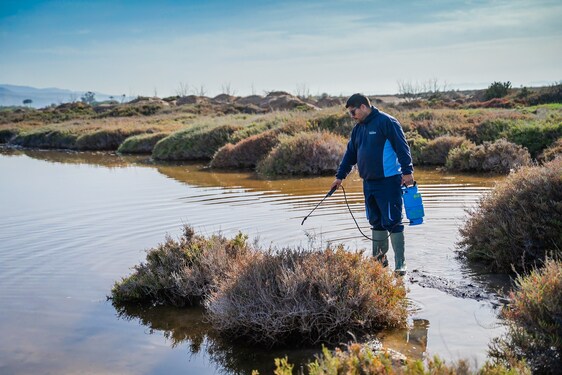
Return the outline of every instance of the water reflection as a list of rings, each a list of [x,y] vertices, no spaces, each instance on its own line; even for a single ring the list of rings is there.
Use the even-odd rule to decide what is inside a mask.
[[[148,329],[147,334],[162,332],[172,347],[186,347],[188,351],[187,356],[206,355],[213,362],[218,372],[232,374],[251,374],[253,370],[257,370],[262,374],[274,373],[274,358],[288,357],[290,363],[295,364],[295,368],[303,368],[321,354],[321,346],[292,348],[280,348],[270,349],[252,346],[246,346],[242,343],[223,338],[206,322],[204,309],[199,307],[189,308],[179,308],[159,306],[119,305],[114,304],[119,318],[126,320],[136,320]],[[422,319],[414,319],[412,326],[406,329],[394,330],[379,334],[377,338],[383,339],[386,345],[413,359],[422,359],[426,352],[429,321]]]

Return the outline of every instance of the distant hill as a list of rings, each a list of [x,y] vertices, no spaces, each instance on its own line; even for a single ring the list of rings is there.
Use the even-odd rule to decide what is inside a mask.
[[[24,100],[28,99],[32,100],[31,107],[38,108],[42,108],[53,104],[57,105],[78,100],[84,95],[85,91],[73,91],[65,89],[53,88],[37,88],[26,86],[22,86],[6,84],[0,84],[0,106],[22,106]],[[102,101],[109,100],[112,95],[95,92],[95,97],[96,101]],[[113,95],[118,100],[122,97],[119,95]],[[131,98],[126,98],[127,102]]]

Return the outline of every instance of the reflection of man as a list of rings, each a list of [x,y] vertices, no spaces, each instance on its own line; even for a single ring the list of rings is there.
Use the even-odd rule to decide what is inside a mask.
[[[386,254],[389,248],[388,237],[390,237],[395,256],[395,272],[402,274],[406,272],[404,229],[402,222],[402,194],[401,185],[412,185],[414,181],[412,160],[409,147],[400,123],[396,119],[372,106],[368,98],[361,94],[354,94],[347,100],[346,107],[353,119],[357,122],[352,131],[348,146],[331,188],[339,188],[344,178],[349,174],[353,165],[357,164],[359,175],[363,180],[366,214],[372,228],[373,246],[373,256],[384,265],[388,265]]]

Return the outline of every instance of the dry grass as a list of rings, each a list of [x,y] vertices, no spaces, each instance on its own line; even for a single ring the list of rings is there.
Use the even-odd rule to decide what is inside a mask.
[[[267,345],[296,343],[338,342],[349,338],[349,332],[359,335],[386,327],[404,326],[406,317],[405,290],[401,282],[374,260],[362,258],[362,254],[352,254],[340,248],[334,249],[329,248],[323,251],[283,250],[276,254],[265,253],[254,262],[232,270],[225,278],[219,281],[218,288],[210,294],[205,304],[209,312],[209,317],[215,328],[227,336]]]
[[[462,238],[459,244],[463,247],[461,254],[472,260],[484,263],[492,270],[506,272],[531,270],[534,265],[541,265],[549,255],[558,259],[562,256],[562,159],[557,159],[540,167],[526,167],[510,175],[481,200],[478,207],[470,212],[470,217],[460,229]]]
[[[516,290],[510,294],[510,302],[503,312],[508,330],[504,336],[495,340],[491,346],[490,354],[501,362],[508,362],[524,358],[536,374],[557,374],[562,368],[562,261],[548,260],[543,268],[534,270],[525,277],[519,276],[516,281]]]

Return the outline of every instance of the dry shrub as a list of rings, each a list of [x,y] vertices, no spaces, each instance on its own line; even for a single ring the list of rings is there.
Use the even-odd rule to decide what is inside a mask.
[[[266,132],[247,138],[239,142],[234,145],[229,143],[219,149],[211,162],[211,167],[216,168],[253,168],[257,165],[259,161],[266,157],[273,147],[279,143],[277,130],[271,130]]]
[[[134,267],[134,272],[129,276],[116,283],[112,290],[113,301],[118,304],[126,302],[143,302],[156,305],[163,304],[178,306],[192,305],[202,300],[215,286],[218,280],[224,277],[228,269],[238,262],[247,262],[252,255],[251,249],[246,243],[246,236],[239,234],[230,240],[220,235],[214,235],[208,238],[196,235],[191,227],[185,225],[183,236],[176,241],[168,237],[166,242],[147,252],[147,261]]]
[[[467,375],[471,374],[486,375],[530,375],[531,371],[524,362],[519,361],[509,365],[486,363],[477,371],[472,371],[468,361],[461,359],[451,364],[447,364],[437,356],[429,358],[425,361],[408,359],[401,361],[392,358],[392,353],[382,350],[373,350],[368,344],[352,343],[347,345],[344,350],[337,348],[332,352],[324,347],[320,356],[313,362],[308,364],[306,372],[302,371],[299,373],[313,375],[353,374],[372,375]],[[287,358],[276,358],[275,362],[276,368],[275,375],[292,375],[294,366],[288,362]]]
[[[151,154],[154,147],[157,142],[169,135],[168,133],[148,133],[146,134],[141,134],[130,137],[126,139],[119,147],[117,151],[120,153],[143,154]]]
[[[431,140],[422,148],[418,162],[419,164],[438,165],[444,165],[446,161],[448,154],[451,149],[463,146],[470,147],[471,142],[461,136],[441,136],[432,140]]]
[[[521,359],[525,359],[536,374],[559,374],[562,367],[562,261],[547,260],[543,269],[535,269],[525,277],[519,276],[516,281],[517,289],[511,293],[509,305],[503,310],[503,315],[506,320],[508,330],[504,336],[493,341],[490,348],[490,355],[503,362]]]
[[[360,253],[352,254],[339,247],[335,249],[328,248],[324,251],[283,250],[277,253],[265,253],[251,264],[245,264],[231,270],[227,277],[219,281],[217,289],[211,293],[205,303],[211,321],[216,329],[228,336],[268,345],[295,343],[306,344],[321,342],[337,342],[349,338],[349,331],[357,335],[386,327],[404,326],[407,315],[405,301],[406,292],[401,280],[396,278],[373,259],[364,259]]]
[[[79,150],[108,150],[113,151],[117,150],[123,141],[129,137],[143,132],[141,130],[123,129],[102,129],[80,135],[76,141],[75,147]]]
[[[303,132],[292,136],[282,136],[279,138],[280,142],[269,154],[264,160],[259,163],[257,168],[258,172],[268,175],[319,175],[336,173],[341,157],[345,151],[346,140],[342,137],[328,132]]]
[[[460,230],[462,238],[459,244],[464,247],[460,253],[469,259],[485,263],[493,271],[510,272],[514,269],[519,272],[528,270],[536,264],[541,265],[548,255],[558,260],[562,255],[562,159],[557,159],[539,167],[526,167],[510,175],[481,200],[477,208],[470,212],[471,216]]]
[[[218,149],[228,143],[233,133],[242,128],[241,126],[229,125],[220,125],[222,126],[210,127],[206,126],[190,128],[174,133],[158,142],[154,147],[152,155],[155,159],[162,160],[210,160]]]
[[[552,145],[547,148],[538,156],[537,160],[540,162],[544,163],[553,160],[561,155],[562,155],[562,138],[558,138]]]
[[[344,137],[349,137],[354,126],[355,122],[346,112],[344,113],[340,113],[330,114],[320,117],[315,120],[315,124],[318,129],[322,131],[328,131],[340,135]]]
[[[475,146],[469,143],[465,143],[458,147],[450,150],[445,163],[448,169],[456,171],[472,171],[479,172],[508,173],[523,166],[531,165],[531,158],[529,152],[521,146],[512,143],[504,139],[501,139],[495,142],[485,142],[481,145]]]
[[[409,131],[405,133],[405,134],[410,150],[412,158],[414,165],[421,164],[422,149],[426,146],[429,141],[425,138],[415,131]]]

